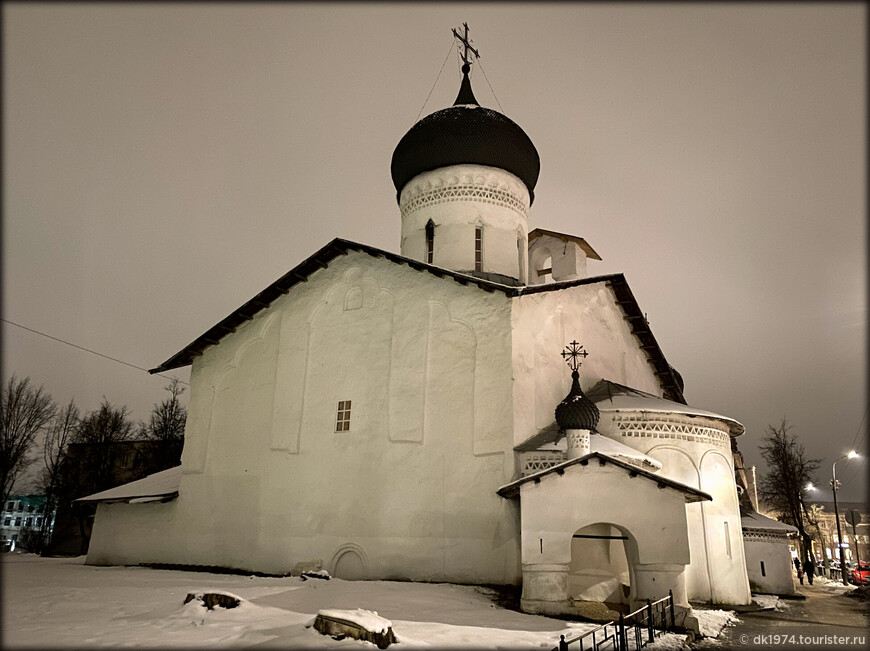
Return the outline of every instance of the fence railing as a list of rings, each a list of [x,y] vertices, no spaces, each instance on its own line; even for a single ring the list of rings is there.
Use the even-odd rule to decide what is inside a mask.
[[[673,594],[669,590],[669,595],[655,602],[647,600],[647,604],[626,616],[620,615],[618,620],[613,620],[575,637],[568,639],[561,635],[558,647],[554,647],[553,651],[638,651],[645,645],[652,642],[659,636],[675,627],[675,616]]]

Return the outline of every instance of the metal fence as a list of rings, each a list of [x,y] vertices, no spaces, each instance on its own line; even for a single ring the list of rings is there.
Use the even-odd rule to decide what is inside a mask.
[[[576,637],[567,639],[561,634],[559,645],[551,651],[638,651],[645,645],[652,642],[659,636],[675,627],[675,616],[672,590],[669,595],[655,602],[647,600],[647,604],[626,616],[620,614],[619,619],[601,625]]]

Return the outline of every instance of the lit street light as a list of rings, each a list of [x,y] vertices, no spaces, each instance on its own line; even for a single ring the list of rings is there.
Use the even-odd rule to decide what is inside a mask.
[[[859,456],[857,452],[853,450],[834,461],[832,467],[832,477],[831,484],[833,492],[833,497],[835,513],[835,518],[837,530],[838,544],[840,564],[841,578],[844,585],[848,585],[848,579],[846,571],[846,565],[844,557],[843,542],[839,518],[837,500],[837,491],[839,483],[836,477],[836,463],[841,460],[849,458],[855,458]]]

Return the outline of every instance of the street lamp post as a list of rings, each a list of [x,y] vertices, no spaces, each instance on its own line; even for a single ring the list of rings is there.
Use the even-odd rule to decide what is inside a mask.
[[[838,546],[840,563],[841,579],[844,585],[848,585],[848,579],[846,571],[846,566],[844,557],[843,542],[838,511],[837,496],[838,482],[836,478],[836,463],[841,460],[849,458],[854,458],[859,455],[853,450],[834,461],[832,467],[832,478],[831,482],[833,493],[833,497],[835,513],[835,519],[837,530]]]

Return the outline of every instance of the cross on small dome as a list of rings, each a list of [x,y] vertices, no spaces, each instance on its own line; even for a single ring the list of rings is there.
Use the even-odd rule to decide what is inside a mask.
[[[561,353],[566,362],[573,371],[577,371],[582,364],[577,358],[580,357],[584,358],[588,356],[588,352],[584,350],[582,345],[579,345],[576,340],[571,342],[565,347],[565,351]]]

